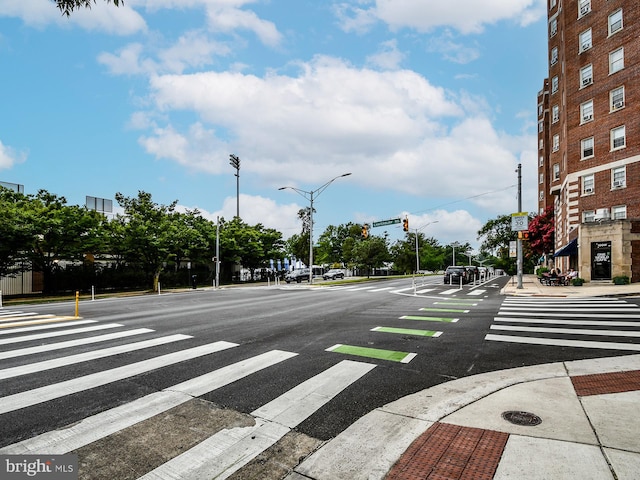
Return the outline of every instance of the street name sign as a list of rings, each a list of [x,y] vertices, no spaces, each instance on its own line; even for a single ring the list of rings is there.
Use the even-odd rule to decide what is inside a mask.
[[[402,223],[400,218],[395,218],[397,219],[392,219],[375,222],[371,223],[373,227],[383,226]]]

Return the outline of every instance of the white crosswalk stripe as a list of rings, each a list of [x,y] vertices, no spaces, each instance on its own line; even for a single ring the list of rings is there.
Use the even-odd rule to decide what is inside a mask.
[[[36,405],[40,403],[101,386],[131,377],[200,356],[206,355],[236,346],[238,344],[222,341],[175,352],[139,362],[92,374],[66,381],[7,396],[0,397],[0,414],[5,413],[29,406]]]
[[[503,303],[485,339],[489,341],[536,345],[630,351],[640,351],[640,342],[635,343],[640,336],[640,308],[636,305],[617,299],[590,298],[572,299],[556,299],[508,297]]]
[[[219,431],[187,451],[174,453],[175,457],[143,475],[145,479],[166,478],[226,478],[273,445],[351,385],[376,367],[375,363],[344,360],[291,387],[250,413],[256,423],[250,427],[230,427]],[[66,427],[57,428],[0,448],[0,455],[19,454],[64,454],[77,450],[162,414],[174,408],[235,382],[250,381],[251,375],[296,357],[297,353],[278,350],[271,350],[216,369],[139,398],[84,418]],[[193,339],[191,335],[177,334],[154,337],[135,342],[126,339],[139,334],[153,334],[155,330],[140,328],[99,335],[100,330],[124,327],[120,324],[99,324],[78,328],[79,320],[44,326],[16,327],[2,332],[7,336],[0,341],[0,358],[26,359],[25,355],[43,355],[44,359],[0,369],[0,381],[31,375],[112,356]],[[0,416],[28,407],[47,409],[46,402],[89,390],[211,354],[224,355],[239,344],[223,341],[211,343],[154,356],[147,359],[10,394],[0,397]],[[116,346],[74,353],[73,349],[95,344],[107,338],[124,342]],[[45,344],[20,349],[6,350],[10,345],[32,341]],[[80,335],[78,339],[60,342],[45,342],[52,336]],[[63,354],[64,349],[69,349],[69,354]]]
[[[258,419],[253,427],[236,428],[219,432],[183,454],[164,464],[140,478],[146,480],[159,479],[171,479],[226,478],[275,443],[287,433],[348,386],[373,369],[376,365],[345,360],[301,384],[267,404],[251,413]]]

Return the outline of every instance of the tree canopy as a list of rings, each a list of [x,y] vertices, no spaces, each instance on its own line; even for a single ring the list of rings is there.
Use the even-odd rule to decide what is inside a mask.
[[[96,0],[76,0],[54,0],[58,9],[62,12],[63,15],[69,16],[74,10],[82,8],[91,8],[91,3],[95,4]],[[107,4],[112,2],[117,7],[124,4],[124,0],[106,0]]]

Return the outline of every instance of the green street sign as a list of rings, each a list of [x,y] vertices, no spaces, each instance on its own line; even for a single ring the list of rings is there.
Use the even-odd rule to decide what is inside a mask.
[[[398,219],[392,219],[375,222],[373,222],[372,226],[374,227],[383,226],[402,223],[401,222],[401,218],[396,218]]]

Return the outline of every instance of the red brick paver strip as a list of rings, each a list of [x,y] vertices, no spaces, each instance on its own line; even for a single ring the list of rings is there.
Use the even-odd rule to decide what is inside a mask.
[[[386,476],[386,480],[462,480],[466,479],[483,480],[492,480],[509,436],[507,433],[441,423],[436,423],[414,441]]]
[[[574,388],[578,396],[585,396],[618,393],[640,390],[640,369],[635,371],[604,373],[571,377]]]

